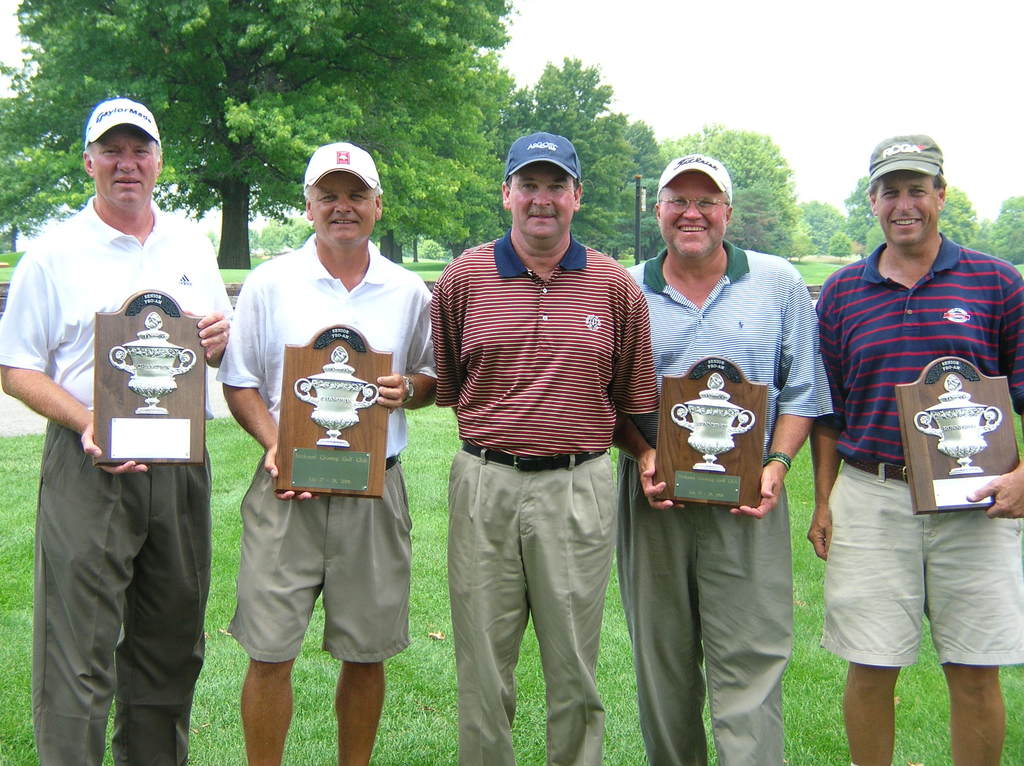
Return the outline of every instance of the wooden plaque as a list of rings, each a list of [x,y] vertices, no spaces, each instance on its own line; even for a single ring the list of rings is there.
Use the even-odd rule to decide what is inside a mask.
[[[749,382],[738,367],[724,358],[710,357],[698,361],[685,376],[664,376],[662,383],[656,462],[655,482],[665,481],[667,486],[664,498],[679,501],[714,504],[728,507],[759,506],[768,385]]]
[[[323,329],[305,346],[287,345],[284,351],[284,359],[277,454],[277,490],[309,491],[313,493],[377,497],[382,497],[386,464],[388,409],[377,404],[359,407],[366,399],[367,385],[376,389],[376,378],[392,374],[392,354],[373,351],[359,331],[340,325]],[[355,406],[339,408],[329,402],[329,386],[346,383]],[[330,406],[348,411],[348,420],[357,419],[352,425],[342,425],[329,435],[332,421],[336,427],[341,421],[338,415],[327,411]],[[311,400],[300,399],[297,387]],[[328,399],[321,399],[322,393],[328,393]],[[314,412],[321,423],[314,422]]]
[[[1007,380],[1004,376],[987,377],[967,360],[952,356],[939,358],[926,366],[915,383],[895,385],[902,441],[915,514],[986,508],[992,503],[990,498],[978,503],[968,502],[966,495],[998,476],[1014,469],[1018,463],[1014,418]]]
[[[128,298],[117,313],[96,313],[94,347],[94,440],[104,453],[93,464],[117,464],[130,460],[151,464],[204,462],[206,399],[206,363],[197,328],[200,317],[184,314],[174,299],[159,291],[142,291]]]

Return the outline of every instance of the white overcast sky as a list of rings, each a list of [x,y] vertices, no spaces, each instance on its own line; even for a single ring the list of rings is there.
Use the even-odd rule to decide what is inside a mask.
[[[894,3],[872,0],[842,3],[831,0],[726,0],[698,3],[675,0],[514,0],[515,10],[509,20],[510,41],[501,57],[520,86],[533,86],[548,61],[560,66],[564,57],[580,58],[587,66],[597,66],[616,94],[612,109],[650,124],[659,140],[684,136],[712,122],[770,135],[794,169],[798,199],[827,201],[840,207],[866,168],[870,151],[879,140],[901,133],[929,133],[944,150],[948,182],[965,190],[981,217],[995,218],[1003,199],[1024,194],[1024,107],[1021,102],[1023,5],[1016,0],[989,0]],[[19,59],[14,0],[0,0],[0,58],[11,64]]]

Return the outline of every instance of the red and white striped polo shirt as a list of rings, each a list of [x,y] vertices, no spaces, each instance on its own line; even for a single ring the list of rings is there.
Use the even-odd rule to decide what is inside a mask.
[[[528,271],[506,237],[466,251],[446,268],[434,288],[432,307],[433,338],[438,379],[437,404],[455,407],[461,438],[479,446],[520,455],[543,455],[603,450],[609,448],[617,414],[656,411],[658,402],[646,303],[636,282],[612,258],[572,241],[566,254],[547,282]]]

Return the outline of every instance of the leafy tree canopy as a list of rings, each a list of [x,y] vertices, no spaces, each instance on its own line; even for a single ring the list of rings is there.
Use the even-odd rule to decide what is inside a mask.
[[[965,247],[975,247],[979,226],[976,212],[966,193],[962,190],[953,186],[947,186],[946,193],[946,204],[941,214],[939,227],[943,234]]]
[[[30,41],[28,62],[13,81],[15,94],[1,113],[0,131],[17,147],[16,157],[44,149],[58,158],[28,168],[36,188],[66,188],[81,198],[88,186],[80,164],[81,126],[93,104],[112,95],[127,95],[147,103],[156,115],[164,138],[165,170],[161,195],[169,204],[197,214],[222,206],[221,266],[248,264],[247,221],[253,212],[279,217],[301,202],[301,174],[314,147],[335,140],[350,140],[370,150],[377,158],[385,191],[404,203],[387,211],[387,225],[451,238],[465,232],[462,204],[471,210],[481,203],[474,181],[491,148],[487,118],[501,103],[511,84],[490,51],[505,43],[502,19],[510,5],[502,0],[385,0],[370,5],[329,0],[312,5],[304,0],[168,0],[158,3],[122,0],[23,0],[19,13],[22,35]]]
[[[846,217],[834,206],[826,203],[814,201],[799,204],[802,218],[807,227],[807,231],[817,253],[821,254],[829,252],[829,244],[836,233],[844,229],[846,222]]]
[[[1013,263],[1024,263],[1024,196],[1010,197],[1003,202],[998,216],[992,225],[991,236],[991,248],[993,253],[1007,259]]]
[[[872,241],[881,236],[881,231],[871,210],[868,195],[868,176],[862,176],[856,183],[854,188],[844,202],[847,214],[845,230],[847,234],[853,241],[862,245],[864,254],[870,253],[873,248],[869,247],[869,233],[873,230]]]

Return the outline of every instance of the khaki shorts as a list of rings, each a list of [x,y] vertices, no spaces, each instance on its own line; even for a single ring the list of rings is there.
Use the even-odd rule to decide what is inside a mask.
[[[378,662],[398,653],[409,644],[408,623],[411,550],[411,520],[400,462],[386,472],[383,499],[326,495],[307,501],[280,501],[273,493],[273,479],[262,469],[262,459],[241,507],[243,523],[241,562],[237,585],[237,609],[229,629],[253,660],[282,663],[297,656],[316,601],[322,592],[325,617],[323,648],[341,661]]]
[[[826,569],[823,647],[848,661],[875,666],[908,666],[917,660],[923,616],[929,617],[933,642],[941,663],[994,666],[1024,662],[1024,583],[1021,559],[1021,520],[988,519],[982,511],[949,512],[914,516],[908,484],[898,481],[879,482],[874,475],[844,465],[830,496],[833,532]]]

